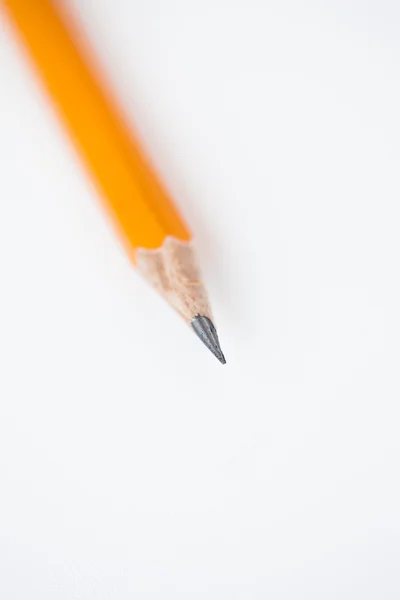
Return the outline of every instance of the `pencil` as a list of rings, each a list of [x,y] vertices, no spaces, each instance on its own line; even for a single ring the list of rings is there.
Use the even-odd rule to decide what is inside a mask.
[[[55,0],[0,0],[56,108],[103,200],[104,205],[119,233],[133,264],[145,278],[191,326],[199,338],[224,365],[225,359],[220,346],[205,288],[196,262],[191,233],[178,211],[165,187],[157,176],[135,134],[126,122],[101,74],[76,21],[63,5]]]

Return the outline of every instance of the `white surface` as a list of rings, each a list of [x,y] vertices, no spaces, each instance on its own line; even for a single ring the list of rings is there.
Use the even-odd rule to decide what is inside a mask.
[[[132,271],[37,84],[22,60],[3,17],[0,21],[0,270],[1,274],[0,319],[0,597],[5,600],[205,599],[212,600],[396,600],[400,597],[399,372],[400,349],[399,226],[400,164],[400,5],[397,1],[198,0],[74,0],[117,88],[193,228],[228,364],[223,368]]]

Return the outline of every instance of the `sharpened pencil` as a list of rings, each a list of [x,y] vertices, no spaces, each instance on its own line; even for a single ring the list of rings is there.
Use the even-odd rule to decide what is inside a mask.
[[[0,0],[26,49],[38,73],[101,195],[105,207],[112,218],[134,265],[147,280],[192,327],[197,336],[224,365],[225,359],[220,347],[206,291],[199,272],[192,243],[192,235],[165,188],[147,159],[137,138],[118,109],[74,18],[60,2],[48,0]]]

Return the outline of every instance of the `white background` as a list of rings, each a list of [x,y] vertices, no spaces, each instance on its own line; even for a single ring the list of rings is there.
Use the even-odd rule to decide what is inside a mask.
[[[21,54],[4,19],[0,14],[0,597],[4,600],[269,600],[398,600],[400,596],[400,375],[400,208],[400,3],[394,0],[76,0],[68,2],[77,9],[130,117],[134,121],[194,231],[228,365],[223,368],[132,269],[103,214],[95,194]]]

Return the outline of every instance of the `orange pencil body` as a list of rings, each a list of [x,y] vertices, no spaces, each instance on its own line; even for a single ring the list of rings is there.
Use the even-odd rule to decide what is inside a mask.
[[[166,236],[172,236],[186,242],[192,237],[175,208],[171,199],[147,161],[140,147],[111,98],[73,21],[59,3],[48,0],[2,0],[17,28],[42,79],[80,152],[93,179],[101,191],[105,203],[128,246],[129,255],[134,258],[136,248],[156,249],[161,246]]]

